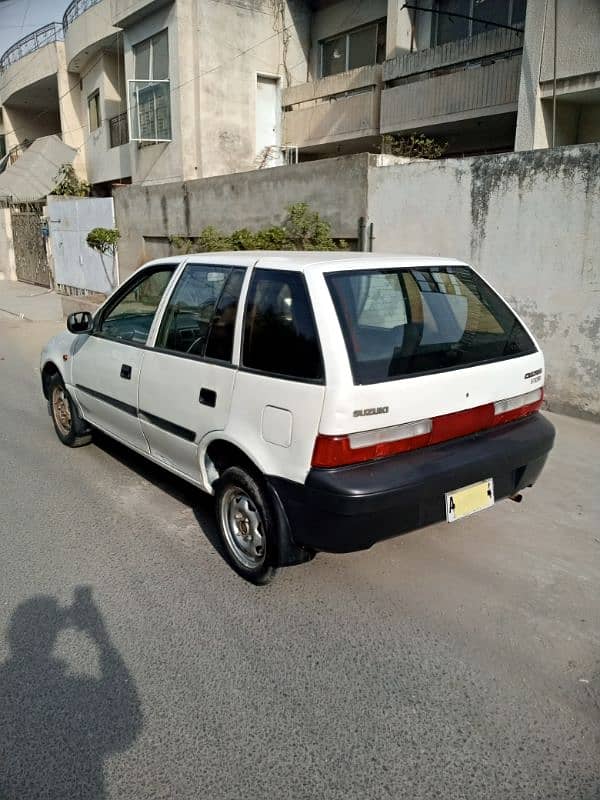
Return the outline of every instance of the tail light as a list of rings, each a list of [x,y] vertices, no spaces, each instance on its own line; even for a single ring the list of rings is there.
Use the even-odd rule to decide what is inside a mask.
[[[427,446],[432,428],[432,419],[419,421],[377,430],[338,436],[329,436],[319,435],[316,441],[312,461],[313,467],[334,467],[378,459]]]
[[[499,401],[494,404],[494,413],[497,421],[496,424],[501,424],[505,422],[520,418],[536,411],[541,407],[543,399],[543,389],[540,388],[525,394]]]
[[[463,411],[376,430],[336,436],[318,435],[315,444],[312,461],[312,467],[328,468],[349,465],[379,459],[429,446],[507,423],[529,415],[539,410],[543,400],[542,388],[528,393]]]

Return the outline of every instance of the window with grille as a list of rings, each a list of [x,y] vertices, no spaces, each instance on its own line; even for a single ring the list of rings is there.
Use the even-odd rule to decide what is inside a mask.
[[[131,139],[135,141],[158,142],[170,141],[172,137],[171,130],[171,119],[169,65],[168,32],[165,30],[134,46],[135,79],[129,79],[129,91],[128,96]]]

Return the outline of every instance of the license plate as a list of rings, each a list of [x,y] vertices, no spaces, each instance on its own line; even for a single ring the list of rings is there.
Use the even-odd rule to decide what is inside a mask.
[[[446,493],[445,497],[446,505],[446,516],[448,522],[452,522],[470,515],[489,507],[494,504],[494,494],[493,479],[492,478]]]

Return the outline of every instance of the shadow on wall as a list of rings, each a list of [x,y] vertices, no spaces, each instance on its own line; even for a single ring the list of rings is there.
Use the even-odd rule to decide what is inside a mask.
[[[8,628],[9,657],[0,667],[0,798],[4,800],[88,798],[99,800],[106,797],[102,762],[109,755],[130,748],[142,728],[142,712],[135,685],[120,655],[111,642],[102,617],[88,587],[77,587],[71,607],[62,607],[52,596],[36,596],[20,604],[14,611]],[[98,652],[99,678],[69,672],[68,664],[52,656],[58,634],[69,629],[85,633],[94,644]]]

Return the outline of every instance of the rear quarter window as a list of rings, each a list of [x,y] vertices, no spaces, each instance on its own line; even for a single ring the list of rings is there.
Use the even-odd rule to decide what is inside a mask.
[[[366,270],[327,274],[326,279],[344,335],[355,384],[367,384],[419,374],[460,368],[535,352],[536,348],[532,340],[509,307],[467,266],[402,269]]]
[[[324,373],[319,343],[311,306],[303,275],[297,272],[262,269],[258,268],[254,272],[249,289],[245,315],[242,363],[244,367],[276,376],[313,382],[323,381]]]

